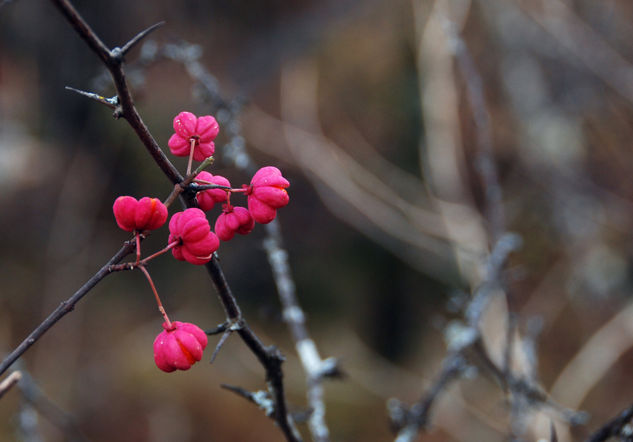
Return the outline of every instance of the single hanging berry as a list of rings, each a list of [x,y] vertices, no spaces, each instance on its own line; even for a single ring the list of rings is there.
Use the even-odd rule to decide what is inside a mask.
[[[208,341],[207,337],[204,331],[197,326],[191,323],[185,323],[177,321],[163,323],[164,330],[156,337],[153,346],[155,363],[160,370],[167,372],[171,372],[177,370],[188,370],[196,362],[201,360],[203,353]]]
[[[201,265],[210,261],[214,252],[219,248],[219,240],[215,233],[211,231],[209,223],[203,211],[197,208],[189,208],[182,212],[175,213],[170,220],[169,225],[170,233],[168,243],[178,242],[179,244],[172,248],[172,253],[175,258],[179,260],[183,260],[196,265]]]
[[[126,231],[135,231],[154,230],[162,226],[165,222],[168,215],[168,211],[166,207],[159,199],[155,198],[144,197],[137,201],[136,199],[130,196],[120,196],[115,201],[113,205],[113,212],[117,223],[120,228]]]
[[[212,209],[215,203],[227,201],[227,191],[220,189],[208,189],[197,193],[196,197],[200,208],[204,211],[208,211]],[[231,186],[229,181],[225,177],[218,175],[213,176],[210,172],[202,171],[196,176],[195,180],[201,181],[205,183],[215,184],[225,186],[230,188]]]
[[[246,208],[237,206],[231,206],[227,204],[224,204],[222,214],[220,214],[215,223],[215,231],[217,236],[223,241],[228,241],[234,237],[235,233],[245,235],[251,232],[254,227],[255,222],[250,213]]]
[[[247,189],[248,209],[254,220],[259,223],[266,224],[272,221],[276,215],[276,210],[288,204],[289,200],[289,196],[286,190],[289,186],[289,182],[283,177],[279,169],[272,166],[267,166],[258,170],[253,177],[250,185]]]
[[[217,136],[219,132],[219,125],[212,115],[197,117],[193,114],[189,112],[181,112],[173,119],[173,127],[175,132],[168,141],[168,145],[172,154],[185,157],[189,156],[192,140],[194,144],[193,160],[202,161],[206,158],[213,155],[215,149],[214,140]]]

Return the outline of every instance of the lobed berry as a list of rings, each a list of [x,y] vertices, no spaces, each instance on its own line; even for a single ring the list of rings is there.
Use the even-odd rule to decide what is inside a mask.
[[[256,172],[247,191],[248,199],[248,208],[251,215],[255,221],[262,224],[266,224],[272,221],[276,216],[276,210],[288,204],[289,200],[289,196],[286,190],[289,186],[289,182],[283,177],[279,169],[272,166],[268,166],[260,169]]]
[[[169,223],[169,227],[170,233],[168,241],[170,244],[174,242],[179,242],[178,245],[172,248],[172,254],[176,259],[185,261],[197,265],[201,265],[210,261],[214,252],[219,248],[219,240],[215,233],[211,231],[209,223],[203,211],[197,208],[189,208],[182,212],[179,212],[173,215]]]
[[[209,189],[197,193],[196,195],[199,207],[204,211],[208,211],[212,209],[215,203],[227,201],[227,191],[220,189]],[[230,182],[225,177],[218,175],[213,176],[210,172],[202,171],[196,176],[196,180],[207,182],[228,187],[231,187]]]
[[[255,222],[250,213],[246,208],[237,206],[230,206],[225,203],[224,209],[217,219],[215,225],[215,231],[217,236],[223,241],[228,241],[234,237],[235,233],[245,235],[251,232],[254,227]]]
[[[168,141],[168,145],[173,155],[180,156],[189,157],[192,139],[195,143],[194,148],[193,160],[202,161],[206,158],[213,155],[215,149],[215,145],[213,141],[217,136],[219,132],[219,125],[213,116],[207,116],[197,117],[193,114],[189,112],[181,112],[173,119],[173,127],[175,132]]]
[[[154,230],[162,226],[166,221],[168,214],[167,208],[159,199],[155,198],[144,197],[137,201],[136,199],[130,196],[120,196],[115,201],[113,205],[113,212],[118,226],[122,229],[130,232],[135,231]]]
[[[196,362],[201,360],[203,352],[206,347],[208,340],[204,331],[194,324],[175,321],[170,323],[166,322],[162,324],[164,329],[156,338],[153,345],[155,363],[160,370],[167,372],[171,372],[177,370],[188,370]]]

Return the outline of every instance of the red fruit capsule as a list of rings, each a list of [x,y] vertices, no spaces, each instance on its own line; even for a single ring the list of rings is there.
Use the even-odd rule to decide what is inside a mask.
[[[204,211],[208,211],[211,210],[215,203],[227,201],[227,191],[220,189],[209,189],[197,193],[197,199],[199,207]],[[224,186],[231,188],[230,182],[225,177],[218,175],[213,176],[210,172],[202,171],[196,176],[196,180]]]
[[[170,324],[166,322],[162,324],[164,329],[156,338],[153,345],[155,363],[160,370],[167,372],[171,372],[177,370],[188,370],[196,362],[201,360],[203,353],[208,341],[205,332],[194,324],[175,321]]]
[[[120,228],[126,231],[135,231],[154,230],[162,226],[167,219],[168,211],[166,207],[159,199],[155,198],[144,197],[137,201],[136,199],[130,196],[120,196],[115,201],[113,207],[113,212],[117,223]]]
[[[214,252],[219,248],[219,240],[215,233],[210,230],[210,226],[203,211],[197,208],[189,208],[184,211],[174,214],[170,220],[169,225],[170,234],[168,241],[170,244],[177,241],[179,244],[172,248],[172,254],[176,259],[185,261],[197,265],[201,265],[210,261]]]
[[[245,235],[251,232],[254,227],[255,222],[250,213],[246,208],[237,206],[230,206],[224,205],[224,210],[222,214],[220,214],[215,223],[215,234],[223,241],[228,241],[234,237],[235,233]]]
[[[217,136],[219,132],[219,125],[213,116],[207,116],[197,117],[193,114],[189,112],[182,112],[174,118],[173,125],[175,133],[169,138],[168,145],[173,155],[180,156],[188,156],[190,152],[192,139],[194,142],[194,152],[193,159],[197,161],[202,161],[213,154],[215,150],[215,146],[213,141]]]
[[[262,224],[266,224],[272,221],[276,215],[276,210],[288,204],[289,200],[289,196],[286,190],[289,186],[289,182],[283,177],[279,169],[272,166],[267,166],[258,170],[253,177],[247,192],[248,198],[248,208],[250,213],[255,221]]]

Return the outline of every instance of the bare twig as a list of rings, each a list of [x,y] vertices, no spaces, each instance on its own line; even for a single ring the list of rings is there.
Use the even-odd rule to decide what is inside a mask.
[[[238,395],[246,399],[255,404],[264,411],[266,415],[272,418],[274,411],[274,406],[273,402],[270,397],[269,393],[264,391],[251,392],[240,387],[227,384],[221,384],[221,387]]]
[[[587,442],[603,442],[613,436],[623,435],[622,433],[625,426],[629,424],[633,418],[633,404],[620,413],[617,417],[608,422],[599,429],[594,432],[587,440]]]
[[[71,442],[85,442],[87,439],[78,426],[74,417],[63,410],[45,395],[27,372],[25,372],[23,377],[19,384],[19,387],[25,400],[36,410],[51,423],[64,433],[64,440]]]
[[[475,163],[475,168],[479,175],[483,188],[485,207],[485,212],[492,243],[496,242],[506,230],[505,223],[505,217],[502,199],[502,192],[495,163],[494,152],[490,123],[490,118],[488,113],[484,94],[483,81],[466,45],[460,36],[454,23],[445,17],[443,26],[448,38],[449,44],[457,61],[457,65],[466,84],[466,96],[468,100],[476,128],[477,152]]]
[[[553,421],[550,421],[550,442],[558,442],[558,438],[555,426],[554,425]]]
[[[420,430],[426,428],[429,420],[431,409],[439,395],[450,383],[458,378],[468,366],[465,360],[458,351],[452,354],[444,360],[444,364],[440,373],[437,379],[421,399],[408,409],[401,401],[394,399],[390,399],[387,404],[393,432],[397,432],[396,442],[409,442],[415,439]]]
[[[283,309],[283,318],[290,330],[294,341],[296,349],[306,374],[308,389],[307,393],[308,403],[312,410],[308,421],[311,433],[315,441],[325,442],[329,440],[329,430],[325,422],[325,405],[323,399],[323,390],[322,381],[327,375],[340,374],[338,363],[335,359],[322,360],[314,342],[309,335],[305,323],[305,316],[298,302],[295,291],[295,285],[292,279],[287,257],[287,253],[281,246],[281,233],[278,221],[275,220],[265,226],[269,237],[263,242],[273,274]]]
[[[110,266],[118,263],[135,249],[135,242],[129,241],[94,275],[68,299],[64,301],[38,326],[31,333],[27,338],[0,363],[0,375],[2,374],[46,332],[64,316],[73,310],[76,303],[80,301],[85,295],[105,277],[110,273]]]

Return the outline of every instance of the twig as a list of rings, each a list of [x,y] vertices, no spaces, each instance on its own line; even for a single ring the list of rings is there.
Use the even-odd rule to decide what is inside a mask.
[[[281,246],[281,233],[278,221],[274,221],[266,225],[267,237],[264,242],[264,246],[273,274],[283,309],[283,318],[291,332],[296,349],[307,377],[307,389],[308,403],[312,410],[308,421],[311,433],[315,441],[324,442],[329,441],[329,430],[325,422],[325,408],[322,382],[324,377],[335,373],[340,374],[337,361],[332,359],[325,361],[321,359],[314,341],[310,338],[305,323],[305,315],[298,302],[295,291],[295,285],[291,275],[286,252]]]
[[[135,245],[134,241],[129,241],[94,275],[68,299],[64,301],[38,326],[29,334],[27,338],[0,363],[0,376],[47,331],[63,317],[74,309],[76,303],[80,301],[94,286],[110,273],[110,267],[115,264],[119,263],[123,258],[134,251]]]
[[[558,442],[558,438],[555,426],[554,425],[553,421],[550,420],[550,442]]]
[[[119,106],[115,111],[115,116],[125,118],[162,171],[174,185],[184,180],[181,175],[165,155],[149,131],[135,108],[132,97],[127,84],[125,75],[122,68],[123,56],[121,49],[115,48],[111,52],[74,8],[68,0],[51,0],[70,23],[80,36],[97,55],[109,71],[115,84],[119,102]],[[137,42],[139,38],[135,37],[123,47]],[[146,30],[140,34],[147,35]]]
[[[605,441],[611,437],[621,435],[624,428],[633,418],[633,404],[620,413],[617,417],[608,422],[599,429],[594,432],[587,440],[587,442],[601,442]]]
[[[437,379],[419,401],[409,408],[396,399],[392,399],[387,403],[390,418],[393,430],[397,432],[396,442],[409,442],[414,440],[420,430],[426,428],[432,407],[440,393],[453,381],[457,379],[468,366],[464,358],[458,352],[452,354],[444,360],[442,369]]]
[[[54,403],[45,395],[26,371],[21,381],[19,387],[25,400],[44,417],[64,433],[64,440],[71,442],[83,442],[88,441],[78,426],[74,417],[66,412]]]
[[[445,17],[443,27],[456,60],[466,86],[466,96],[475,122],[477,146],[477,156],[475,162],[475,168],[479,175],[483,188],[485,207],[485,213],[490,233],[492,243],[496,242],[506,230],[505,223],[505,217],[502,199],[502,192],[495,163],[490,121],[484,94],[483,81],[466,45],[459,35],[454,23]]]
[[[481,317],[487,306],[493,293],[500,283],[502,270],[510,253],[518,248],[521,243],[520,238],[514,234],[503,234],[495,244],[486,262],[485,278],[483,282],[473,295],[465,310],[464,314],[467,324],[456,326],[457,330],[452,330],[454,336],[449,337],[448,347],[450,352],[445,358],[439,375],[428,391],[412,406],[408,408],[395,398],[387,402],[393,430],[397,433],[396,442],[408,442],[414,440],[420,430],[425,429],[428,423],[428,417],[437,398],[445,389],[448,384],[458,378],[468,366],[466,360],[466,355],[473,352],[480,357],[481,366],[487,371],[491,372],[505,390],[518,394],[530,395],[534,402],[538,393],[543,391],[521,380],[514,381],[511,373],[501,369],[492,361],[482,344],[479,324]]]
[[[267,416],[273,418],[274,406],[273,401],[272,401],[268,392],[262,391],[258,391],[254,393],[237,386],[226,384],[221,384],[221,387],[238,395],[246,399],[255,404],[264,411]]]

